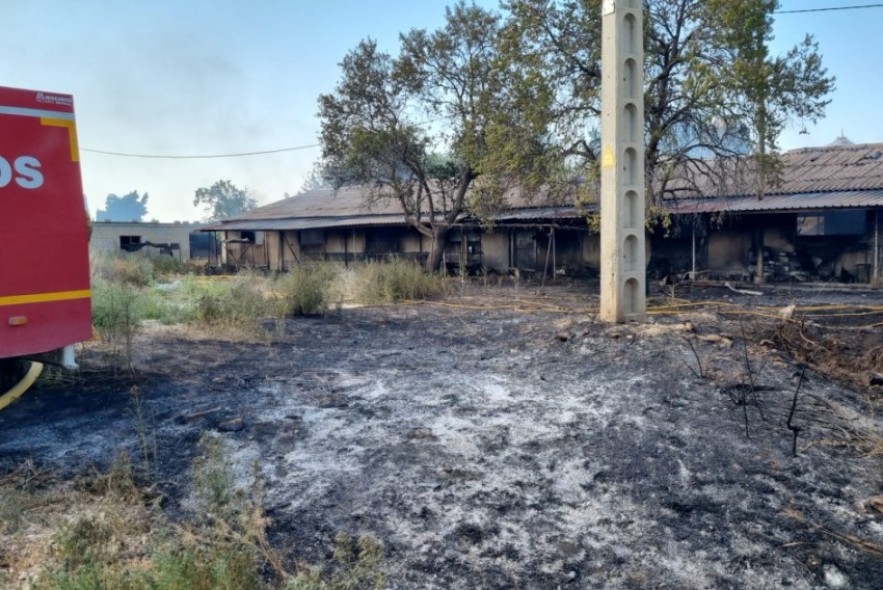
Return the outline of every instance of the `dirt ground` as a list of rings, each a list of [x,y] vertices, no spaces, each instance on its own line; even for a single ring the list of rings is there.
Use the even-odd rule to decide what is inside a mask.
[[[271,343],[226,342],[166,327],[147,328],[136,344],[136,373],[115,375],[104,367],[98,345],[86,346],[79,377],[43,383],[0,415],[0,472],[29,459],[70,476],[107,465],[121,448],[138,458],[144,422],[157,443],[158,483],[169,513],[185,519],[191,509],[189,472],[202,432],[220,432],[245,482],[256,463],[265,483],[272,536],[290,560],[327,561],[335,532],[372,535],[385,546],[390,589],[524,588],[880,589],[883,583],[883,498],[883,453],[879,388],[868,381],[881,368],[883,293],[763,287],[764,296],[743,295],[718,285],[656,289],[645,324],[609,325],[596,320],[597,285],[583,283],[551,287],[470,288],[442,302],[345,310],[323,317],[286,320],[283,335]],[[788,420],[796,390],[797,457]],[[145,421],[138,427],[131,387],[137,386]]]

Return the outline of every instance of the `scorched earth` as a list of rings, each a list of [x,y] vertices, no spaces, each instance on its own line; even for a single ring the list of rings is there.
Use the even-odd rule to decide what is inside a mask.
[[[825,375],[823,354],[851,354],[824,348],[803,352],[808,368],[785,350],[793,340],[822,341],[819,322],[776,317],[776,306],[795,300],[793,294],[763,301],[720,290],[702,294],[719,302],[674,308],[661,298],[647,324],[611,325],[596,321],[597,298],[562,289],[538,291],[523,288],[415,305],[344,310],[321,318],[290,319],[272,343],[226,342],[167,328],[147,329],[136,343],[136,374],[115,374],[101,367],[100,353],[86,347],[82,375],[73,382],[45,383],[0,414],[0,462],[8,470],[27,458],[71,476],[108,465],[121,448],[140,455],[130,391],[135,384],[158,447],[158,480],[169,514],[185,520],[192,511],[189,468],[203,431],[219,432],[244,481],[255,463],[264,482],[272,538],[290,561],[326,562],[336,532],[371,536],[384,545],[389,588],[449,589],[484,588],[739,588],[883,588],[883,521],[872,500],[882,494],[879,400],[877,389]],[[856,343],[856,356],[871,345],[872,329],[837,336]]]

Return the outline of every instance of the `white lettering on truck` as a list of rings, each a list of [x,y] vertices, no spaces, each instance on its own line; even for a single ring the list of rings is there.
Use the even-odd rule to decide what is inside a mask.
[[[44,180],[44,176],[40,170],[41,164],[39,160],[32,156],[23,155],[15,159],[11,165],[6,158],[0,156],[0,188],[5,187],[14,180],[19,187],[26,189],[36,189],[42,187]]]

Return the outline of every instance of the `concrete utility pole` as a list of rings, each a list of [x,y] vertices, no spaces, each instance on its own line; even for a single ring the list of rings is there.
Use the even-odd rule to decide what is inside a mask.
[[[601,135],[602,143],[601,166],[601,319],[610,322],[643,321],[646,317],[645,212],[643,74],[643,0],[604,0],[602,7],[602,118]]]

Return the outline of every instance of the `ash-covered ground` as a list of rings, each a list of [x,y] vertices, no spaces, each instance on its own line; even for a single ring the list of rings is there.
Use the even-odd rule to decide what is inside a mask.
[[[371,535],[385,546],[390,589],[533,588],[876,589],[883,587],[883,518],[870,501],[883,493],[878,392],[807,370],[777,346],[775,312],[756,309],[757,299],[727,291],[698,293],[697,298],[719,301],[679,306],[660,298],[646,324],[610,325],[595,320],[596,297],[560,289],[519,289],[452,298],[444,302],[335,312],[324,318],[287,319],[284,336],[272,344],[231,343],[184,336],[173,330],[150,330],[138,341],[135,376],[94,369],[101,357],[86,349],[81,380],[43,384],[0,415],[0,462],[6,469],[27,458],[73,475],[108,463],[121,448],[138,458],[141,448],[130,389],[136,385],[151,436],[157,438],[158,479],[170,512],[187,516],[190,466],[203,431],[219,432],[245,481],[256,463],[263,478],[272,537],[291,560],[327,561],[334,534]],[[840,337],[867,347],[874,328],[864,328]],[[797,428],[797,457],[792,454],[793,432],[786,426],[796,390],[797,402],[791,424]],[[838,296],[816,293],[802,296],[813,305]],[[784,304],[798,299],[789,291],[765,303]],[[847,295],[872,304],[875,294]],[[770,339],[758,336],[762,321]]]

